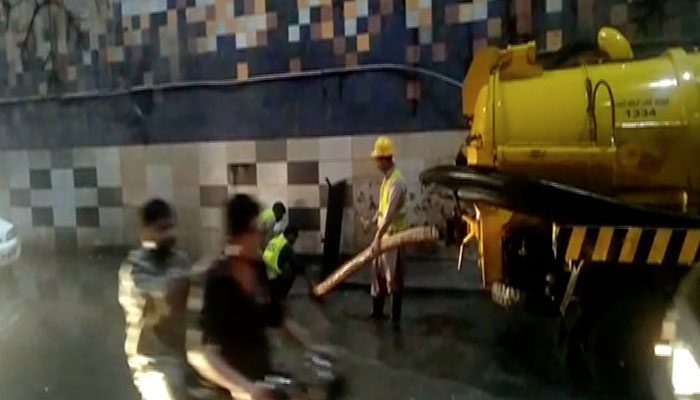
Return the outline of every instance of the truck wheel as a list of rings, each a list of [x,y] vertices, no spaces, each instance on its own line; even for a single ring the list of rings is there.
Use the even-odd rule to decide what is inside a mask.
[[[502,307],[510,309],[524,307],[526,303],[526,294],[522,291],[516,288],[501,282],[497,282],[491,285],[491,296],[493,301]]]

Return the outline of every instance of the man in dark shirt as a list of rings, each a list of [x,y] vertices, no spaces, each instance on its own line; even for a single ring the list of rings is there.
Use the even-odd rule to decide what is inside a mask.
[[[279,303],[270,301],[266,285],[265,269],[260,259],[260,247],[261,233],[257,220],[259,205],[247,195],[237,195],[228,202],[226,213],[228,235],[227,244],[223,254],[192,288],[188,304],[190,315],[198,315],[199,326],[188,326],[187,338],[188,360],[204,378],[230,392],[234,399],[268,399],[272,396],[262,387],[257,385],[271,370],[270,351],[265,332],[267,326],[282,326],[298,341],[307,348],[314,348],[307,331],[286,317]]]
[[[185,254],[175,250],[175,216],[169,205],[161,199],[153,199],[146,203],[141,210],[142,227],[141,238],[142,246],[130,252],[119,270],[119,301],[125,311],[126,327],[125,351],[135,384],[145,400],[173,400],[188,399],[186,376],[189,369],[185,355],[185,320],[188,291],[188,273],[190,264]]]

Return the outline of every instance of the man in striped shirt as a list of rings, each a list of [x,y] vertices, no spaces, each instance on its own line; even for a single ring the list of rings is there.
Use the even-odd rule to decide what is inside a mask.
[[[144,400],[177,400],[194,398],[188,394],[188,382],[194,375],[187,364],[185,352],[186,309],[189,286],[189,261],[183,253],[175,250],[175,216],[170,206],[164,200],[154,199],[146,203],[141,210],[142,227],[140,248],[131,251],[121,266],[119,273],[119,301],[125,311],[126,323],[125,351],[134,382]]]

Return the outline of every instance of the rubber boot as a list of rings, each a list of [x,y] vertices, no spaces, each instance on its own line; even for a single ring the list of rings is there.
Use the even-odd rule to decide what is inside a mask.
[[[402,293],[395,293],[392,295],[391,318],[391,322],[396,325],[400,324],[402,305]]]
[[[371,318],[381,320],[385,319],[384,311],[385,297],[383,296],[378,296],[376,297],[372,297],[372,309]]]

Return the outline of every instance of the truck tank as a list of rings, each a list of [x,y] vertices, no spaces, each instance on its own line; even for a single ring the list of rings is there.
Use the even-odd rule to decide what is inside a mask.
[[[505,50],[484,49],[477,54],[465,82],[464,113],[473,120],[469,143],[464,150],[469,165],[552,180],[610,195],[639,204],[696,212],[700,190],[700,164],[697,159],[700,152],[700,54],[687,52],[681,48],[672,48],[653,58],[635,60],[625,38],[610,27],[600,31],[598,40],[601,51],[609,56],[609,60],[554,70],[544,70],[536,63],[534,43],[509,47]]]

